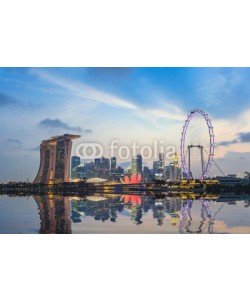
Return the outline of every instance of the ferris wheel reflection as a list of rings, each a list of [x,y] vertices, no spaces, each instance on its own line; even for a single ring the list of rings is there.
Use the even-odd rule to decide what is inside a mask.
[[[205,233],[206,231],[206,224],[207,226],[207,232],[209,233],[213,233],[213,229],[214,221],[215,218],[212,213],[209,206],[205,200],[203,199],[199,200],[201,201],[201,208],[200,212],[201,220],[200,222],[197,230],[191,229],[193,223],[192,212],[193,201],[189,199],[188,199],[184,205],[183,206],[180,213],[181,217],[179,228],[180,233]]]

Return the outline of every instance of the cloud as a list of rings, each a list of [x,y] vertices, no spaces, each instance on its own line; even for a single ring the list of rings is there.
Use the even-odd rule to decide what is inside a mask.
[[[6,106],[10,105],[15,104],[16,101],[12,98],[0,92],[0,107]]]
[[[10,147],[12,149],[20,149],[22,146],[22,142],[19,140],[15,138],[9,138],[4,141],[6,146],[9,148]]]
[[[150,116],[155,119],[165,119],[169,120],[178,121],[184,122],[186,115],[176,106],[169,104],[165,104],[165,107],[162,107],[162,109],[156,108],[142,110],[141,112],[142,116],[145,113],[147,118],[150,118]]]
[[[10,138],[5,141],[8,143],[19,145],[22,145],[21,141],[17,139],[13,138]]]
[[[128,100],[100,91],[92,87],[81,82],[69,80],[53,75],[41,70],[35,69],[31,71],[42,79],[61,87],[67,90],[72,92],[76,96],[88,100],[103,103],[110,106],[119,107],[130,109],[137,109],[137,106]]]
[[[247,132],[243,133],[239,133],[239,138],[240,142],[245,143],[246,143],[250,142],[250,132]]]
[[[84,129],[84,133],[92,133],[92,129]]]
[[[90,129],[83,129],[80,127],[76,127],[70,126],[67,124],[63,122],[59,119],[53,119],[47,118],[45,119],[40,121],[38,124],[40,127],[52,129],[59,129],[75,131],[76,132],[90,133],[93,131]]]
[[[28,150],[33,151],[39,151],[40,150],[40,146],[36,146],[36,147],[31,148]]]
[[[170,103],[170,101],[164,101],[163,107],[142,108],[137,105],[129,100],[121,98],[121,97],[104,92],[78,81],[70,80],[63,78],[39,69],[32,69],[31,73],[32,72],[40,78],[46,81],[61,87],[68,91],[70,91],[74,96],[82,98],[83,100],[87,100],[102,103],[109,106],[122,108],[130,110],[137,116],[144,119],[148,121],[155,122],[155,120],[162,119],[178,121],[185,121],[185,115],[181,109],[177,106]],[[111,68],[113,70],[108,70],[109,68],[105,68],[100,71],[105,73],[109,72],[113,74],[118,73],[125,73],[130,71],[125,68]],[[99,68],[93,71],[98,72]]]
[[[234,139],[235,140],[225,141],[224,141],[217,143],[217,145],[222,146],[230,146],[230,145],[235,143],[238,141]]]
[[[28,108],[34,108],[36,109],[42,105],[40,103],[32,102],[22,101],[19,99],[15,99],[10,96],[7,95],[1,92],[0,93],[0,107],[6,107],[11,105],[15,107],[24,109],[25,110]]]
[[[218,145],[225,146],[229,146],[236,143],[249,143],[250,141],[250,132],[244,132],[246,133],[242,132],[244,133],[238,133],[237,138],[232,140],[227,141],[223,141],[219,143],[218,144]]]

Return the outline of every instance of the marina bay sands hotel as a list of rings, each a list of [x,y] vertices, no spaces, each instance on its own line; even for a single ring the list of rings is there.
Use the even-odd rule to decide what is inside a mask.
[[[70,177],[70,161],[72,145],[72,140],[80,137],[80,135],[64,134],[65,135],[51,137],[50,139],[42,141],[40,147],[40,165],[38,173],[34,181],[34,183],[52,184],[56,184],[66,182],[68,182]]]

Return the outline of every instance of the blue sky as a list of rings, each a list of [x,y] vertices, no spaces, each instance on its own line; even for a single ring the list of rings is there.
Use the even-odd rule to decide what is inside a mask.
[[[201,108],[207,111],[212,118],[215,129],[217,146],[216,151],[216,159],[226,173],[239,172],[250,169],[250,133],[250,72],[249,68],[0,68],[0,121],[1,127],[0,166],[1,170],[0,181],[6,181],[13,179],[19,180],[28,178],[32,180],[36,173],[39,163],[39,152],[37,148],[41,140],[57,134],[62,134],[66,132],[78,133],[82,135],[81,141],[88,141],[101,143],[106,149],[112,139],[119,138],[121,144],[129,144],[134,141],[141,145],[151,145],[154,140],[163,140],[169,145],[174,145],[178,148],[181,131],[186,115],[194,108]]]

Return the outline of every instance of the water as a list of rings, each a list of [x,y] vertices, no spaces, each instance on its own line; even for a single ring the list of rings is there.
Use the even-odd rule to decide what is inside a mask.
[[[232,195],[216,197],[211,200],[203,198],[192,200],[187,198],[163,196],[159,198],[155,196],[135,195],[95,195],[83,197],[66,197],[54,195],[50,195],[22,197],[4,195],[0,197],[0,233],[120,233],[238,233],[250,233],[250,196],[238,196]]]

